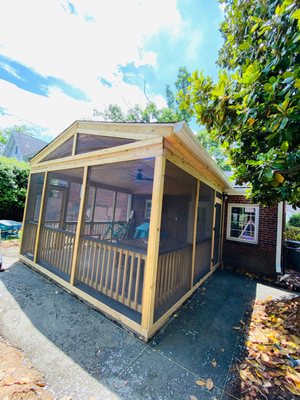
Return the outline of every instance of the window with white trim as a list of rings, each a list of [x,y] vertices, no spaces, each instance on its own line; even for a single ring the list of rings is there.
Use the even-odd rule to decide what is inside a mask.
[[[227,239],[232,240],[249,243],[257,244],[258,240],[259,207],[258,205],[244,204],[237,204],[229,203],[228,206],[227,233]]]

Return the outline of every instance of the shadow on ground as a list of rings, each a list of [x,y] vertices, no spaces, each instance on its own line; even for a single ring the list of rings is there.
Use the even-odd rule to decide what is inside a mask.
[[[56,397],[71,396],[73,400],[98,399],[188,399],[192,396],[199,400],[212,399],[232,399],[230,387],[231,372],[233,364],[241,355],[243,341],[240,331],[234,329],[245,316],[245,311],[255,297],[286,293],[257,283],[245,277],[227,271],[218,271],[205,282],[168,323],[147,345],[140,340],[32,270],[17,261],[0,277],[0,334],[13,345],[22,349],[32,362],[44,375]],[[216,386],[210,392],[194,383],[199,378],[212,378]],[[216,360],[217,366],[212,367],[211,360]]]

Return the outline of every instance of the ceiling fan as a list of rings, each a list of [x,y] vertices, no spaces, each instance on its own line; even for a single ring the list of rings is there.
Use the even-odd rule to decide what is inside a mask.
[[[135,180],[140,181],[153,181],[153,178],[147,177],[144,176],[142,172],[143,172],[143,170],[139,168],[138,170],[137,168],[137,174],[136,172]]]

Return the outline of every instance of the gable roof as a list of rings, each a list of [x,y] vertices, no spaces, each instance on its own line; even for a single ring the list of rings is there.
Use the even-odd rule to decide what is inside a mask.
[[[26,159],[34,155],[40,151],[43,148],[48,145],[48,143],[42,140],[21,132],[13,132],[12,134],[18,147],[18,149],[23,159]]]
[[[226,189],[233,189],[233,185],[225,174],[212,158],[203,146],[199,143],[194,134],[185,122],[163,123],[138,123],[98,121],[77,120],[68,127],[43,149],[38,152],[31,160],[32,167],[38,163],[43,163],[43,160],[49,153],[58,148],[75,134],[85,134],[100,135],[123,138],[133,139],[137,141],[141,141],[153,138],[163,138],[168,142],[173,144],[179,143],[183,144],[194,157],[202,162],[208,170],[212,171],[222,182]]]

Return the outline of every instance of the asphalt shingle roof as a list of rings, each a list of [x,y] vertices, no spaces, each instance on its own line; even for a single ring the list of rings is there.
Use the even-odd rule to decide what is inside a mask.
[[[23,133],[15,132],[13,134],[20,153],[24,159],[34,155],[44,147],[48,144],[48,143],[42,140]]]

